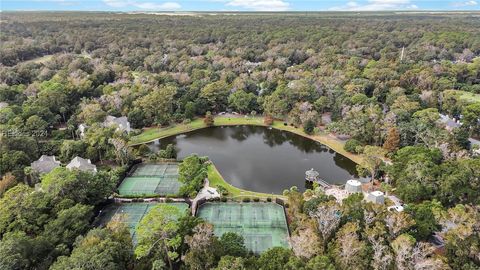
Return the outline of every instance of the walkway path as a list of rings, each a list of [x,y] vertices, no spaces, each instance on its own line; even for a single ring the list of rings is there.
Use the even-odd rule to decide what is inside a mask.
[[[159,202],[157,201],[163,202],[168,200],[174,202],[187,202],[187,200],[183,198],[176,198],[158,197],[153,197],[151,198],[140,198],[142,203],[143,202]],[[133,202],[138,200],[139,198],[125,198],[116,197],[115,196],[114,201],[119,203],[124,202]]]
[[[209,181],[207,177],[204,181],[204,187],[198,192],[197,196],[193,199],[191,208],[192,214],[194,217],[196,213],[195,213],[197,206],[198,201],[205,199],[206,200],[213,198],[219,198],[220,194],[217,192],[216,188],[209,187]]]
[[[389,195],[387,196],[395,205],[396,206],[402,206],[401,200],[397,197],[394,195]]]

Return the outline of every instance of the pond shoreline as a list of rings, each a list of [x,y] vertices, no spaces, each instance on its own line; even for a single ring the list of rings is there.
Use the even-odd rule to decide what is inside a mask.
[[[199,118],[187,124],[180,124],[162,128],[147,128],[140,134],[131,139],[129,146],[136,146],[152,142],[159,139],[186,133],[205,128],[207,128],[203,121],[203,118]],[[315,141],[320,143],[328,147],[334,151],[344,156],[354,162],[358,164],[364,163],[364,159],[362,155],[358,155],[347,152],[343,148],[345,142],[333,137],[325,133],[310,135],[306,134],[302,129],[291,126],[285,126],[282,121],[275,121],[270,127],[279,130],[290,132]],[[231,126],[244,125],[269,127],[263,123],[263,117],[228,117],[216,116],[213,126]]]
[[[239,188],[233,185],[226,181],[218,170],[213,163],[208,165],[208,178],[210,182],[210,186],[217,188],[220,186],[224,187],[228,192],[228,195],[224,197],[226,197],[235,200],[235,199],[239,200],[243,198],[249,198],[253,200],[255,198],[264,199],[270,198],[275,201],[275,198],[286,199],[286,197],[282,195],[273,193],[271,194],[259,192],[252,191]]]

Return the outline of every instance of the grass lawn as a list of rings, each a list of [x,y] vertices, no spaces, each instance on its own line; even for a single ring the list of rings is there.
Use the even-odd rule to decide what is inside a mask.
[[[226,181],[225,180],[213,164],[208,165],[208,177],[210,186],[213,187],[223,186],[229,193],[227,197],[232,198],[239,197],[237,198],[246,197],[258,197],[264,199],[269,197],[273,199],[277,197],[285,200],[285,197],[281,195],[275,194],[271,194],[254,192],[241,189],[233,186]]]
[[[46,55],[39,57],[34,58],[29,60],[24,61],[21,63],[36,63],[38,64],[45,63],[49,61],[53,58],[54,55],[52,54],[50,55]],[[83,54],[77,54],[77,56],[85,58],[91,59],[91,57],[90,55],[86,53],[81,53]]]
[[[142,133],[130,139],[130,145],[136,145],[153,141],[154,140],[163,138],[194,130],[207,127],[203,122],[203,119],[197,119],[188,124],[178,124],[174,125],[164,128],[149,128],[145,129]]]
[[[206,127],[202,119],[196,119],[187,124],[179,124],[164,128],[150,128],[146,129],[140,134],[130,139],[130,145],[132,146],[175,135],[199,129]],[[333,150],[345,156],[358,164],[363,164],[363,157],[360,155],[351,154],[343,149],[345,142],[330,136],[325,133],[320,133],[313,135],[308,135],[300,128],[296,128],[292,126],[285,126],[282,121],[275,121],[272,127],[276,129],[287,131],[306,137],[319,142],[329,147]],[[263,117],[228,117],[216,116],[214,124],[216,126],[243,125],[251,125],[266,126],[263,122]]]
[[[31,59],[23,62],[24,63],[45,63],[49,61],[53,58],[53,55],[46,55],[44,56],[43,56]]]
[[[196,119],[187,124],[178,124],[163,128],[149,128],[144,130],[141,134],[134,137],[130,139],[130,145],[135,145],[149,142],[154,140],[163,138],[187,132],[203,128],[207,127],[206,126],[201,118],[200,119]],[[257,117],[253,118],[253,117],[246,118],[240,117],[231,118],[227,117],[215,117],[215,126],[240,125],[263,125],[263,118]]]
[[[460,94],[460,99],[464,100],[468,102],[477,103],[475,102],[480,102],[480,94],[475,94],[470,92],[462,91],[458,91]]]

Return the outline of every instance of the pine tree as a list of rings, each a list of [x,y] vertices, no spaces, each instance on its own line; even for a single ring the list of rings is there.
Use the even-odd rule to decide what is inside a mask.
[[[214,119],[211,113],[211,112],[208,111],[205,116],[204,121],[204,122],[206,125],[207,126],[213,126],[214,122]]]
[[[389,129],[386,140],[383,146],[384,149],[391,153],[397,150],[399,146],[400,141],[400,137],[399,133],[395,127]]]

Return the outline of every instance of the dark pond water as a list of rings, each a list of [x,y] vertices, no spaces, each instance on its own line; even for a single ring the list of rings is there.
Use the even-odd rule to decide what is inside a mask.
[[[308,184],[305,180],[305,171],[313,168],[319,172],[321,178],[333,184],[344,184],[347,180],[356,176],[356,163],[317,142],[292,133],[263,127],[249,126],[231,126],[229,127],[212,127],[162,139],[148,145],[154,150],[165,148],[167,144],[173,143],[178,151],[178,158],[181,159],[193,153],[197,153],[201,156],[208,156],[214,163],[226,181],[235,186],[243,189],[260,192],[280,194],[292,186],[296,186],[303,191]]]

